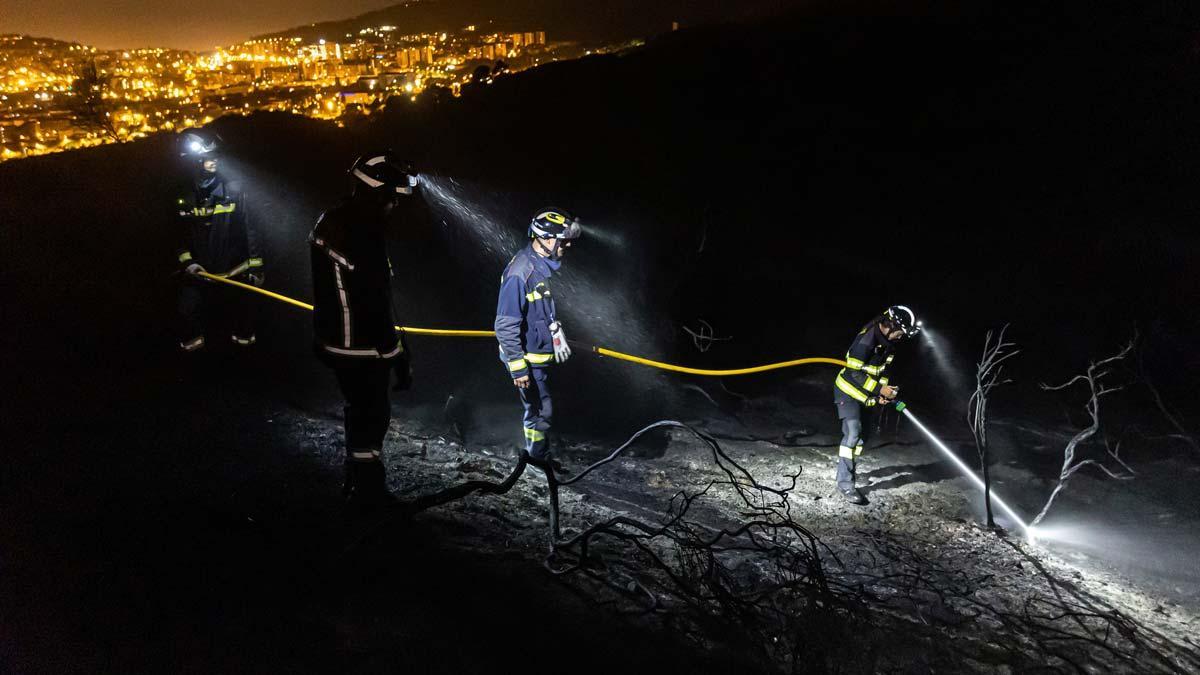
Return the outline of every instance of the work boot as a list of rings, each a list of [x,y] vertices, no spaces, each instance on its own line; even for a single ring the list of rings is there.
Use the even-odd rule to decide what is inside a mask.
[[[359,507],[373,507],[384,506],[396,500],[386,488],[386,471],[382,461],[347,461],[345,465],[346,471],[346,478],[343,488],[343,494],[348,504]]]
[[[852,487],[847,489],[841,488],[839,486],[839,492],[848,503],[861,506],[869,504],[869,502],[857,489]]]

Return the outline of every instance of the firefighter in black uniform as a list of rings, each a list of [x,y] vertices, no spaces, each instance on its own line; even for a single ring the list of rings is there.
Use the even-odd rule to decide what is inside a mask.
[[[340,204],[322,214],[309,238],[314,289],[315,350],[319,358],[333,369],[345,400],[346,481],[343,492],[349,501],[368,506],[390,501],[381,454],[390,419],[389,383],[391,372],[397,376],[396,389],[406,389],[412,383],[409,353],[402,332],[395,329],[391,288],[392,268],[386,252],[385,231],[389,215],[401,199],[414,193],[418,177],[410,164],[395,157],[390,151],[360,156],[349,171],[356,180],[352,194]]]
[[[247,347],[256,341],[251,300],[246,292],[208,281],[198,276],[197,272],[206,272],[257,286],[262,286],[264,269],[255,231],[249,217],[244,189],[238,184],[228,180],[218,171],[219,135],[195,128],[179,135],[180,153],[191,165],[191,175],[187,184],[176,197],[175,209],[180,241],[177,251],[177,260],[184,272],[178,300],[180,348],[188,353],[204,348],[207,334],[219,329],[228,330],[234,344]]]
[[[864,440],[863,410],[894,401],[898,393],[898,387],[891,385],[885,371],[893,361],[895,345],[899,340],[917,335],[922,328],[912,311],[905,306],[893,306],[865,326],[854,339],[846,355],[847,366],[840,371],[835,380],[834,400],[841,423],[842,432],[837,469],[837,487],[845,499],[853,504],[864,505],[869,502],[855,487],[856,459],[862,453]]]

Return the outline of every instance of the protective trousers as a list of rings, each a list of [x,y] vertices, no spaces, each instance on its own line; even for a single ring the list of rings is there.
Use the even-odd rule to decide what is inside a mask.
[[[205,345],[206,336],[218,331],[228,331],[233,342],[242,345],[254,344],[255,338],[252,299],[248,293],[234,287],[207,281],[184,274],[180,286],[177,305],[178,321],[178,335],[180,347],[186,351],[193,351]],[[245,274],[234,279],[246,283]]]
[[[850,491],[855,489],[856,467],[856,459],[862,452],[864,443],[863,406],[847,396],[835,396],[842,431],[837,468],[837,485],[841,491]]]
[[[529,369],[530,382],[527,388],[517,388],[524,408],[523,424],[525,439],[525,449],[533,459],[546,459],[550,451],[547,435],[552,423],[553,408],[548,381],[549,368],[533,367]]]
[[[347,462],[380,462],[383,442],[389,427],[391,415],[389,392],[391,368],[386,362],[374,360],[339,365],[335,366],[335,374],[346,402],[344,409],[344,421]]]

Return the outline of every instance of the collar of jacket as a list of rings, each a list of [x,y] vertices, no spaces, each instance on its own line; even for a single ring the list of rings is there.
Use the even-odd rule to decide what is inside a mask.
[[[207,175],[201,176],[196,179],[193,185],[198,203],[203,203],[209,201],[220,192],[223,196],[224,179],[219,173],[214,173]]]
[[[561,261],[557,260],[553,260],[538,253],[534,247],[534,243],[532,240],[528,247],[529,254],[533,260],[538,270],[546,276],[550,276],[551,273],[558,270],[561,266]]]

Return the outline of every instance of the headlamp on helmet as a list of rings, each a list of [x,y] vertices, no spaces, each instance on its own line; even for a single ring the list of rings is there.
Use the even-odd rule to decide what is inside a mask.
[[[221,139],[219,135],[200,129],[190,129],[182,132],[178,140],[180,156],[193,158],[198,160],[215,159],[219,153],[221,143]]]
[[[529,227],[529,236],[547,240],[575,240],[582,236],[582,226],[580,220],[566,211],[552,207],[540,209],[534,216]]]

